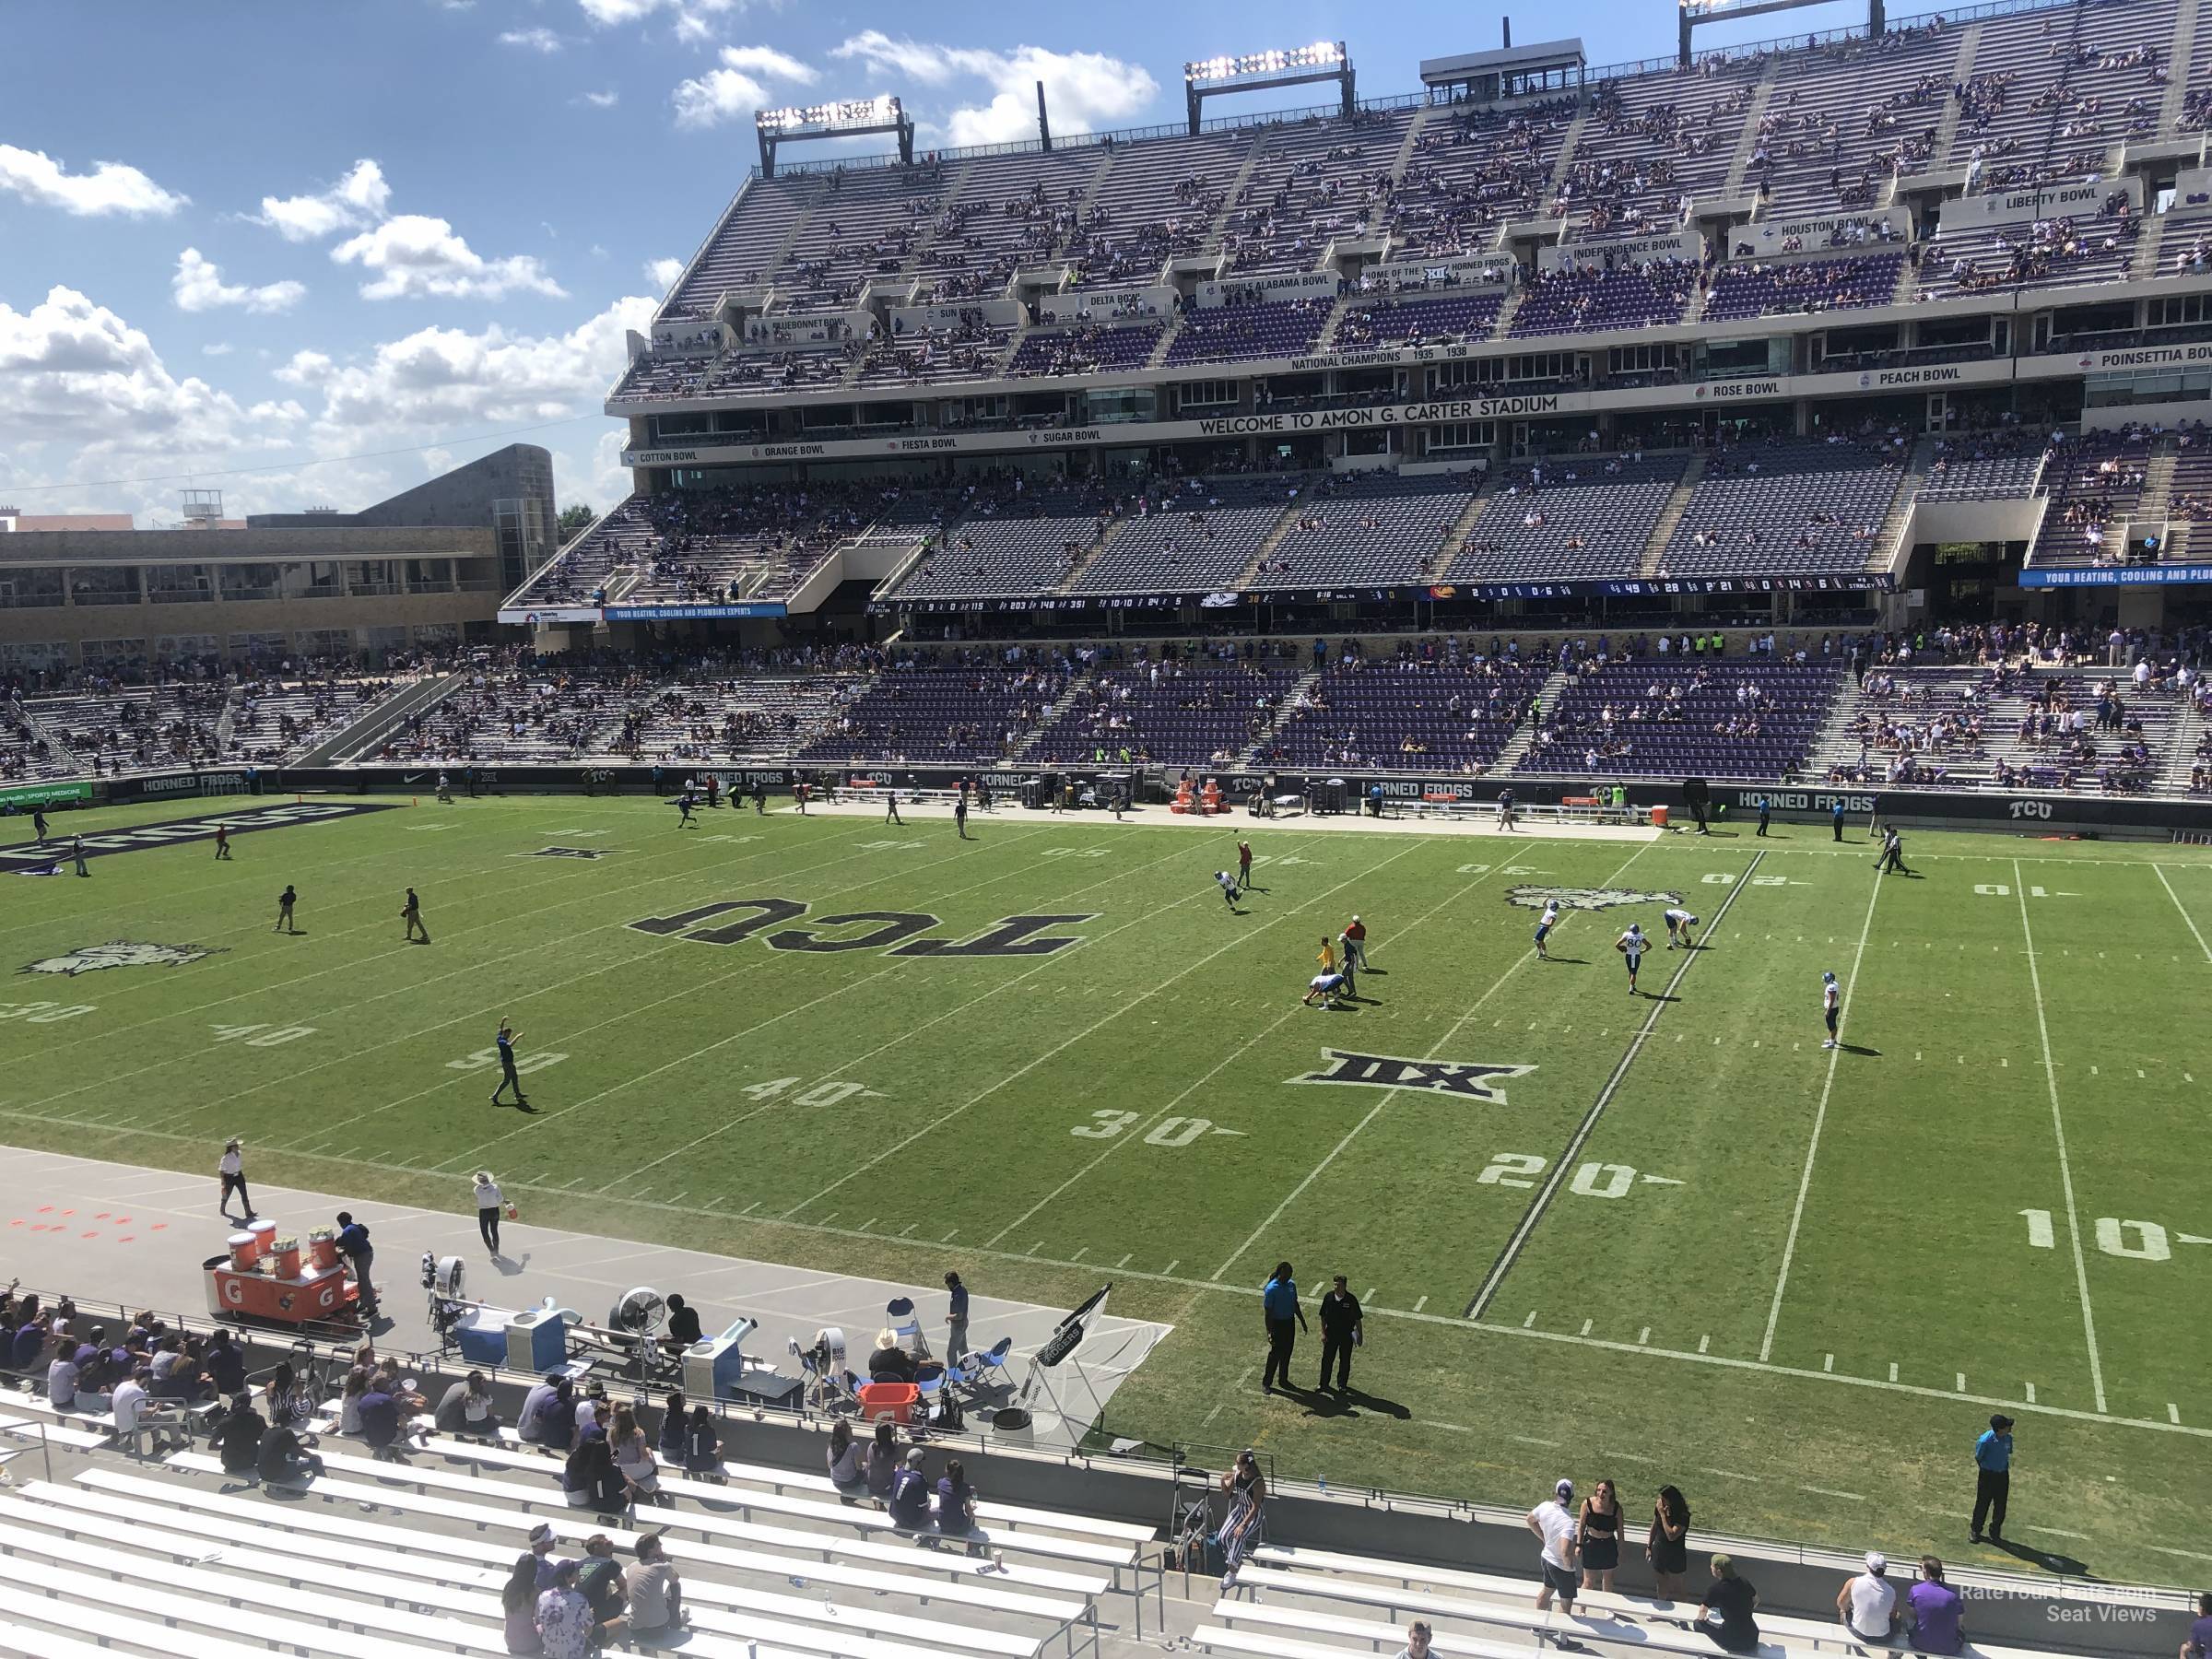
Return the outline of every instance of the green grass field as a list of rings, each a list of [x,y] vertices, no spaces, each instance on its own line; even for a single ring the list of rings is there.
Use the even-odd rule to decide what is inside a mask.
[[[1209,831],[1001,811],[960,843],[947,822],[715,812],[691,831],[646,799],[428,803],[238,835],[231,864],[198,841],[98,857],[91,880],[0,876],[0,942],[9,969],[115,939],[211,949],[189,964],[12,975],[0,999],[0,1135],[22,1144],[205,1171],[226,1133],[251,1137],[255,1178],[465,1211],[480,1164],[547,1224],[929,1282],[951,1265],[985,1291],[1065,1303],[1113,1278],[1115,1312],[1174,1322],[1176,1332],[1113,1400],[1109,1427],[1159,1441],[1266,1445],[1285,1473],[1518,1504],[1562,1475],[1616,1477],[1636,1512],[1670,1479],[1712,1528],[1987,1560],[1965,1540],[1972,1438],[1998,1403],[2019,1418],[2012,1530],[2024,1547],[2114,1577],[2194,1582],[2212,1551],[2190,1528],[2212,1483],[2212,1398],[2202,1344],[2212,1278],[2206,1169],[2212,858],[2194,850],[1918,835],[1907,846],[1920,878],[1874,877],[1862,825],[1840,849],[1820,826],[1639,843],[1274,830],[1253,833],[1260,890],[1232,915],[1211,881],[1246,820]],[[1288,1256],[1312,1297],[1340,1269],[1371,1312],[1350,1404],[1260,1395],[1259,1282]],[[1659,933],[1659,900],[1569,916],[1539,962],[1514,888],[1614,888],[1679,895],[1707,924],[1697,953],[1653,953],[1633,1000],[1610,939],[1632,918]],[[1329,1051],[1522,1069],[1456,1087],[1301,1084]],[[1300,1006],[1319,938],[1361,912],[1376,968],[1345,1012]],[[491,1107],[487,1052],[500,1014],[516,1020],[535,1116]],[[1023,937],[1081,943],[1027,956],[896,947],[979,941],[1010,917],[1051,917]],[[211,809],[202,802],[68,817],[69,830],[144,825]],[[1820,971],[1846,983],[1845,1049],[1821,1049]],[[433,945],[401,940],[405,885],[419,889]],[[271,935],[277,889],[298,885],[300,938]]]

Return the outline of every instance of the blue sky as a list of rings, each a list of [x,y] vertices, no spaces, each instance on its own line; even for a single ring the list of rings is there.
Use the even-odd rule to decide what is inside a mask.
[[[77,6],[10,5],[0,15],[10,95],[0,106],[0,500],[29,512],[133,511],[143,526],[175,520],[180,488],[222,488],[230,512],[361,505],[507,441],[520,428],[554,452],[560,499],[605,505],[622,487],[619,427],[597,411],[621,362],[624,328],[643,326],[675,261],[687,259],[754,160],[753,108],[898,91],[934,146],[1032,136],[1032,80],[1045,78],[1056,130],[1120,127],[1180,118],[1180,65],[1188,57],[1345,37],[1368,96],[1416,89],[1419,58],[1495,46],[1498,15],[1438,5],[1395,8],[1218,3],[1201,11],[1156,0],[1040,10],[954,4],[923,10],[739,0],[421,0],[207,6],[111,0],[93,32]],[[1674,8],[1661,0],[1594,0],[1515,15],[1519,41],[1580,33],[1593,64],[1671,53]],[[1863,10],[1835,6],[1736,25],[1737,40],[1863,20]],[[1236,100],[1253,110],[1302,101],[1295,92]]]

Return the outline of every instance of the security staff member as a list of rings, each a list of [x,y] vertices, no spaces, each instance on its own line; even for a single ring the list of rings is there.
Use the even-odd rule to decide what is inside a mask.
[[[1317,1390],[1327,1391],[1333,1359],[1335,1367],[1335,1393],[1347,1394],[1351,1351],[1361,1340],[1362,1310],[1357,1298],[1348,1291],[1345,1275],[1335,1275],[1331,1289],[1321,1298],[1319,1312],[1324,1344]]]
[[[1831,805],[1831,821],[1832,840],[1838,843],[1843,841],[1843,830],[1845,818],[1845,808],[1841,799],[1837,799]]]
[[[2013,1451],[2013,1418],[2002,1413],[1991,1416],[1988,1430],[1979,1437],[1973,1452],[1977,1467],[1977,1491],[1971,1522],[1971,1539],[1977,1544],[1983,1541],[1985,1518],[1987,1538],[2000,1542],[2007,1508],[2009,1486],[2009,1465]]]
[[[1272,1393],[1277,1381],[1287,1390],[1291,1386],[1289,1370],[1298,1330],[1310,1329],[1300,1303],[1290,1262],[1279,1262],[1263,1291],[1264,1319],[1270,1347],[1263,1379],[1263,1393]]]
[[[405,938],[411,942],[419,935],[420,942],[428,944],[431,941],[425,926],[421,920],[419,900],[416,890],[409,886],[406,889],[402,915],[406,925]]]

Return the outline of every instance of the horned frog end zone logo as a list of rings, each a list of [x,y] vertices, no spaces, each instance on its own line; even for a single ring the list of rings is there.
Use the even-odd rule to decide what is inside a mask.
[[[187,965],[216,953],[213,947],[166,945],[119,940],[81,947],[65,955],[41,959],[25,965],[19,971],[75,977],[85,972],[122,967]]]
[[[1556,901],[1562,909],[1596,912],[1611,908],[1660,903],[1677,905],[1683,901],[1679,893],[1606,888],[1565,888],[1523,886],[1511,888],[1506,896],[1511,904],[1538,911]]]

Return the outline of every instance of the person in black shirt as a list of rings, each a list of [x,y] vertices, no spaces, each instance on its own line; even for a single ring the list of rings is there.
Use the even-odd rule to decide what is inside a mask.
[[[1335,1275],[1330,1290],[1320,1299],[1319,1312],[1323,1344],[1318,1391],[1327,1391],[1333,1359],[1335,1367],[1335,1393],[1347,1394],[1351,1353],[1359,1337],[1362,1311],[1359,1300],[1348,1290],[1345,1275]]]
[[[253,1406],[251,1396],[241,1394],[234,1399],[229,1415],[217,1426],[206,1442],[210,1448],[219,1450],[225,1473],[235,1475],[257,1475],[260,1446],[266,1425]]]
[[[1725,1553],[1715,1553],[1711,1559],[1712,1583],[1702,1599],[1703,1613],[1696,1627],[1716,1642],[1724,1653],[1757,1653],[1760,1640],[1754,1615],[1758,1596],[1752,1584],[1737,1575],[1731,1558]]]
[[[878,1332],[876,1347],[869,1357],[868,1371],[871,1381],[912,1382],[916,1380],[917,1369],[914,1359],[898,1344],[896,1334],[887,1327]]]
[[[672,1350],[677,1353],[702,1339],[701,1324],[698,1312],[688,1305],[681,1294],[672,1294],[667,1298],[666,1330],[666,1342]]]
[[[296,901],[296,888],[288,883],[279,897],[279,915],[273,932],[298,933],[293,918],[293,912]]]

